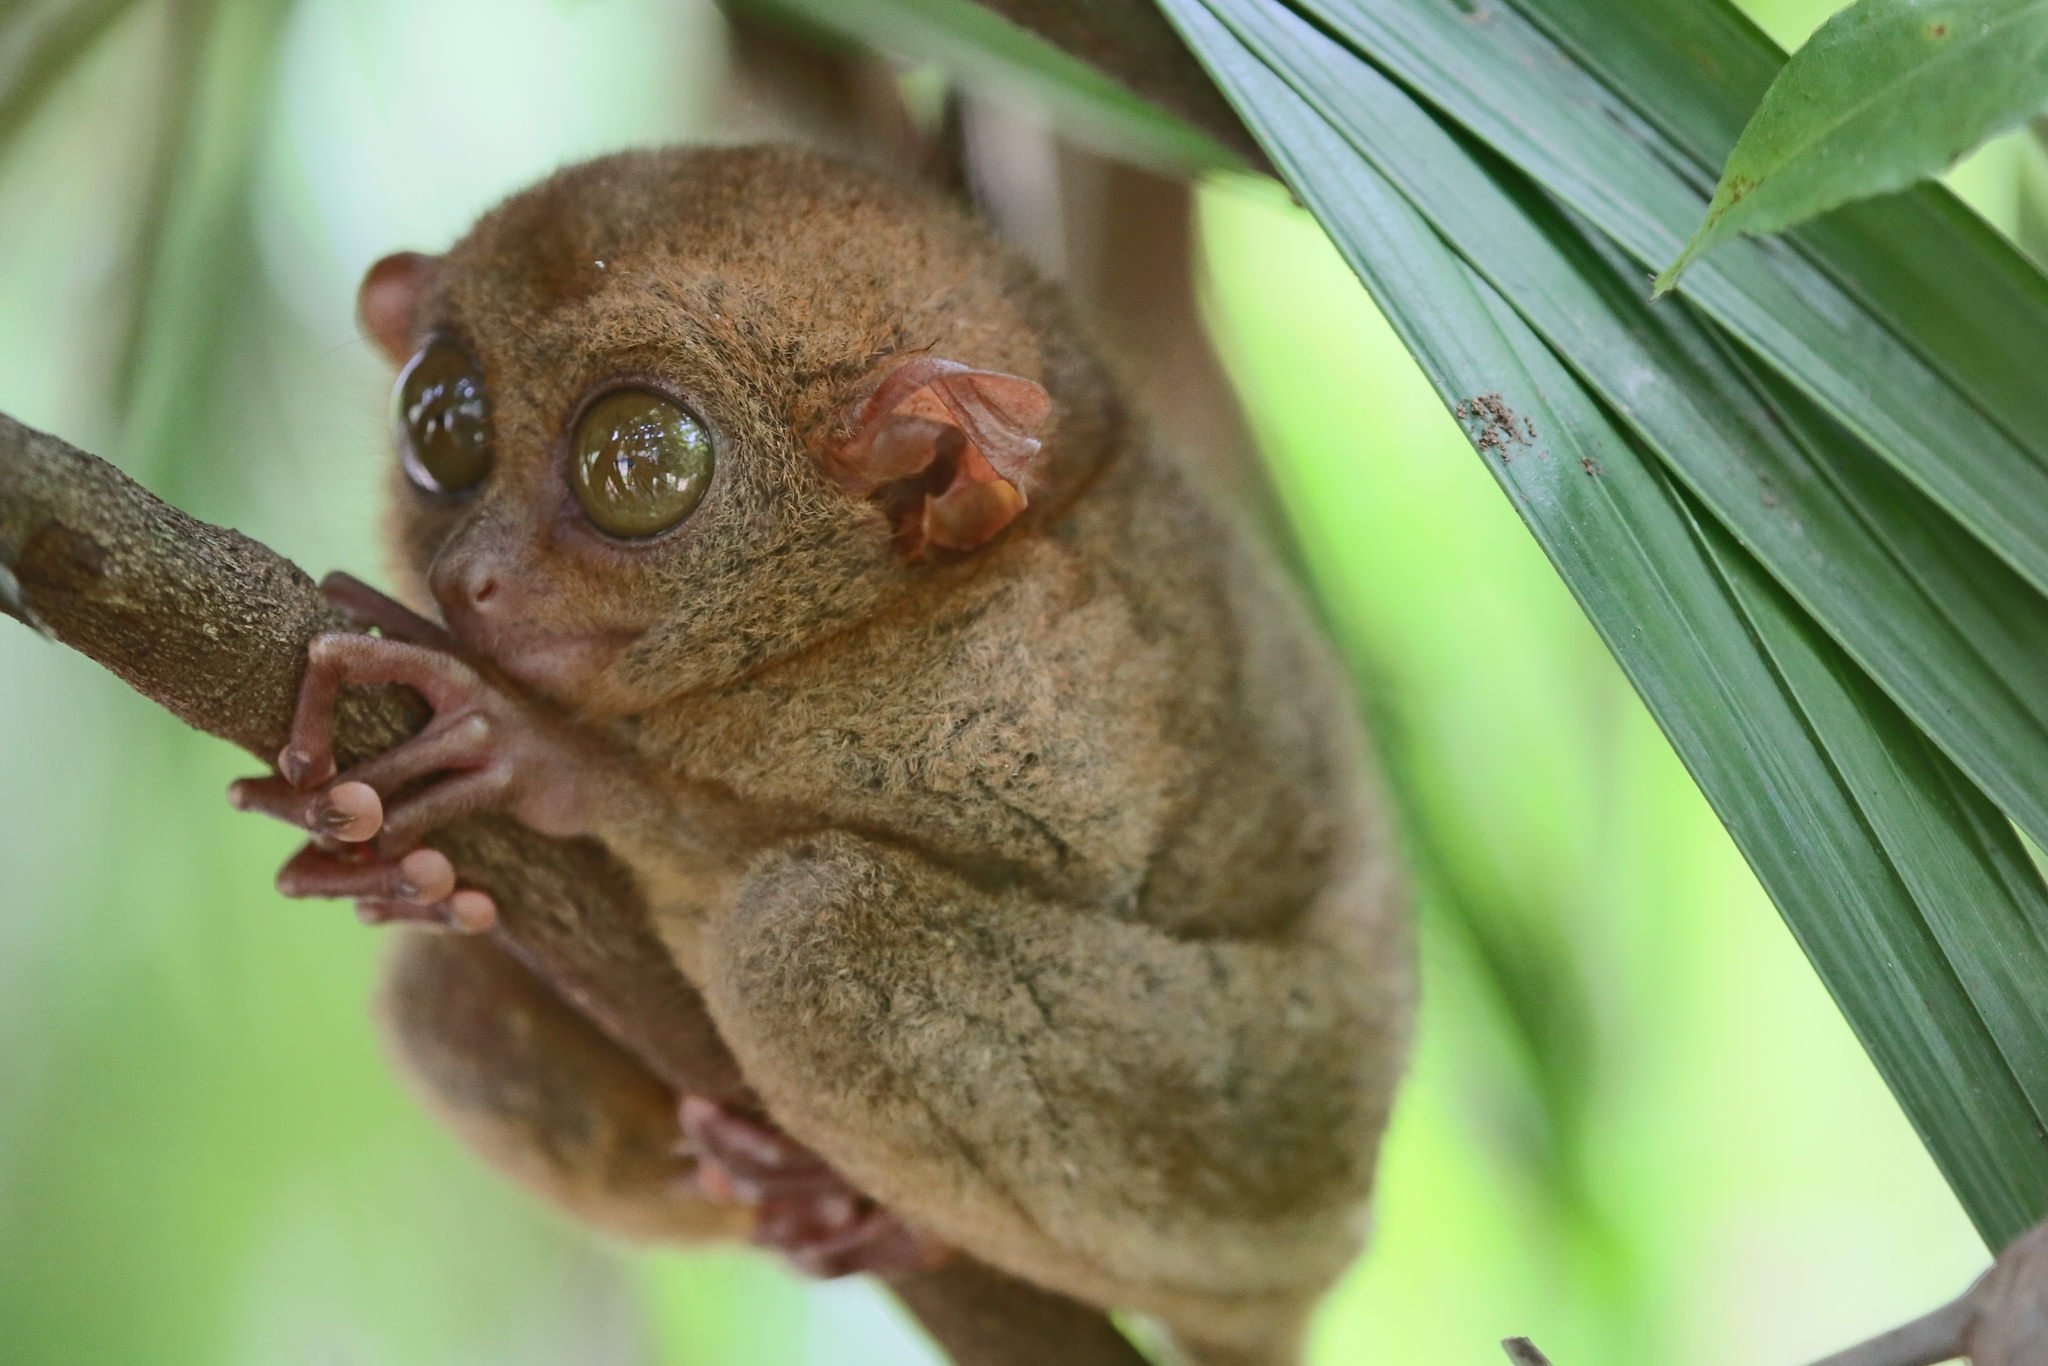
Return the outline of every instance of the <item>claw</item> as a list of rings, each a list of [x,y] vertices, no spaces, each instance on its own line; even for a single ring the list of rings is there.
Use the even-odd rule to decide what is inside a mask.
[[[278,771],[294,789],[305,790],[323,784],[334,775],[331,754],[323,761],[305,748],[289,745],[280,751],[277,762]]]

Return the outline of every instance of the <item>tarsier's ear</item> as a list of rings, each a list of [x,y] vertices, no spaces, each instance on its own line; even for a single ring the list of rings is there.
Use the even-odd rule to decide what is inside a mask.
[[[920,354],[897,364],[860,406],[847,439],[825,455],[826,470],[849,492],[881,502],[895,520],[899,544],[913,557],[930,548],[968,552],[990,541],[1026,507],[1026,469],[1041,448],[1038,434],[1051,410],[1051,396],[1035,381],[1008,374],[974,369],[955,361]]]
[[[365,331],[394,364],[401,365],[411,356],[413,320],[417,303],[426,290],[439,263],[439,258],[414,252],[402,252],[383,257],[370,267],[359,288],[357,304],[358,318]]]

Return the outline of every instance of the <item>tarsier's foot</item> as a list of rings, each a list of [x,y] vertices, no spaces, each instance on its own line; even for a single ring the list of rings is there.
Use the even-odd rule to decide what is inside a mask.
[[[277,759],[278,777],[240,780],[229,791],[237,809],[258,811],[309,831],[315,838],[280,870],[277,886],[287,896],[353,898],[366,922],[425,921],[477,933],[496,924],[496,907],[485,891],[458,887],[453,866],[441,852],[419,846],[424,835],[455,818],[488,809],[516,809],[531,780],[548,768],[556,746],[520,701],[507,695],[452,653],[445,630],[346,575],[331,575],[322,585],[323,594],[354,621],[383,631],[382,637],[334,632],[313,638],[289,741]],[[332,742],[336,699],[344,685],[402,684],[419,692],[433,710],[433,720],[417,735],[337,776]]]
[[[856,1190],[812,1152],[771,1125],[700,1097],[686,1097],[679,1106],[685,1146],[697,1158],[697,1180],[707,1197],[717,1202],[746,1204],[759,1210],[754,1243],[784,1253],[800,1270],[820,1278],[929,1269],[943,1261],[951,1249],[915,1229]]]

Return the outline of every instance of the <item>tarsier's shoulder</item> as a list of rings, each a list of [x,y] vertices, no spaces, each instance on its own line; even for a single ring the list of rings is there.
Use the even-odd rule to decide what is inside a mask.
[[[1132,698],[1188,757],[1189,778],[1175,790],[1175,818],[1152,863],[1150,915],[1167,923],[1232,930],[1272,925],[1289,918],[1327,887],[1347,879],[1354,864],[1384,857],[1389,819],[1360,725],[1360,703],[1306,601],[1248,518],[1217,502],[1166,452],[1152,452],[1110,494],[1097,515],[1124,534],[1101,534],[1106,576],[1115,583],[1132,638],[1152,643],[1156,662]]]
[[[1230,931],[1279,923],[1348,875],[1350,863],[1384,850],[1384,825],[1349,686],[1300,595],[1250,529],[1188,480],[1167,452],[1132,450],[1062,516],[1003,546],[958,616],[931,618],[927,703],[940,705],[951,727],[925,749],[922,778],[936,790],[973,793],[1012,816],[1029,816],[1030,843],[1066,872],[1086,872],[1090,895],[1119,914],[1191,930]]]

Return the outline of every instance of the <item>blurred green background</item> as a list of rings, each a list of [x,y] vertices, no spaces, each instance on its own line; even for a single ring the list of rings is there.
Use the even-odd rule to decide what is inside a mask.
[[[1200,196],[1205,304],[1341,642],[1366,680],[1420,857],[1426,995],[1418,1058],[1387,1150],[1377,1246],[1320,1320],[1318,1361],[1496,1363],[1500,1336],[1528,1332],[1563,1366],[1804,1361],[1947,1297],[1983,1264],[1985,1252],[1734,850],[1465,441],[1315,228],[1270,187],[1220,179]],[[83,659],[0,624],[0,1363],[918,1362],[925,1350],[870,1287],[805,1285],[747,1252],[627,1254],[594,1241],[499,1184],[418,1113],[384,1066],[364,1008],[379,942],[339,906],[286,904],[269,887],[289,834],[230,814],[219,793],[248,763],[172,722]],[[350,309],[362,267],[388,249],[445,245],[482,206],[563,161],[628,144],[710,135],[726,32],[709,5],[678,0],[300,0],[98,4],[84,57],[27,112],[0,102],[0,408],[100,452],[196,515],[242,528],[310,568],[374,572],[387,372],[357,336]],[[2034,153],[2010,139],[1974,157],[1953,179],[2001,227],[2021,225]],[[0,69],[33,78],[59,44],[16,2]],[[1749,8],[1792,44],[1832,7],[1824,0],[1760,0]]]

